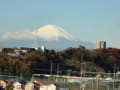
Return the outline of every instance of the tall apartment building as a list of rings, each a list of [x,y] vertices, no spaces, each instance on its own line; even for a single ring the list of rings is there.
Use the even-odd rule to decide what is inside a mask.
[[[98,41],[96,44],[96,49],[105,49],[106,47],[106,41]]]

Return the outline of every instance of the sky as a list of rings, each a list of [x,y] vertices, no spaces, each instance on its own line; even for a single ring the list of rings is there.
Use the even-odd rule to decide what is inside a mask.
[[[34,30],[47,24],[51,24],[60,26],[60,27],[64,28],[65,31],[71,34],[77,38],[83,41],[87,41],[95,43],[100,40],[102,41],[106,41],[108,47],[120,48],[120,40],[119,42],[120,36],[120,0],[0,0],[0,34],[3,34],[9,32],[21,32],[27,30]]]

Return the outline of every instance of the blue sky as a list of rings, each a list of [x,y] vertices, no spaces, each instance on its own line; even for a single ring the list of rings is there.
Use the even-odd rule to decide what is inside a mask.
[[[47,24],[54,24],[59,26],[65,29],[65,31],[69,32],[69,33],[83,41],[89,41],[94,43],[99,40],[103,40],[107,41],[108,47],[113,47],[120,48],[120,40],[119,42],[120,34],[120,0],[0,0],[0,34],[7,33],[5,32],[10,32],[23,31],[27,29],[29,30],[33,30]]]

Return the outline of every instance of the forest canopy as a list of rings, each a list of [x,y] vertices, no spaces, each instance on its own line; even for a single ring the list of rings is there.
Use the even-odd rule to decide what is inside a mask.
[[[54,75],[57,71],[58,66],[59,64],[59,70],[61,74],[66,74],[68,70],[80,72],[81,71],[81,67],[84,63],[84,67],[85,71],[96,72],[114,72],[114,67],[116,67],[116,71],[119,70],[120,64],[120,49],[112,48],[103,49],[99,49],[89,50],[84,47],[72,48],[71,47],[62,51],[48,50],[44,51],[46,52],[41,52],[35,51],[27,52],[26,54],[22,54],[19,56],[12,56],[8,55],[8,52],[11,52],[13,53],[11,49],[9,50],[4,51],[0,53],[0,73],[8,74],[13,75],[20,75],[21,73],[25,75],[29,74],[38,73],[44,73],[49,74],[51,73],[50,69],[52,64],[52,72]]]

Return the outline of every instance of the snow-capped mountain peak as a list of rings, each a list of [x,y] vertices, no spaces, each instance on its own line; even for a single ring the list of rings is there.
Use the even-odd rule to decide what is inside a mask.
[[[86,42],[79,40],[78,40],[75,38],[70,34],[64,31],[64,29],[60,27],[55,25],[49,25],[51,24],[47,25],[46,25],[37,29],[33,31],[29,31],[13,32],[8,32],[2,35],[0,35],[1,41],[0,39],[0,44],[1,42],[2,46],[9,47],[17,46],[28,47],[35,46],[33,47],[37,46],[41,46],[41,45],[45,46],[50,49],[64,49],[70,47],[79,47],[77,46],[82,45],[88,48],[93,48],[94,46],[94,44],[90,42]]]
[[[50,25],[46,25],[31,33],[34,33],[32,34],[38,37],[39,38],[50,41],[55,40],[60,40],[58,39],[62,38],[72,41],[70,40],[75,40],[75,38],[70,34],[64,31],[64,29],[58,26],[49,24]]]

